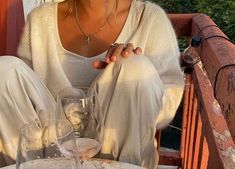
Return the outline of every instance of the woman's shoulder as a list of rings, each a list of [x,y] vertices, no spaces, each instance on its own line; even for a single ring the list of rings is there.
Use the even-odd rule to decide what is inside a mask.
[[[33,20],[33,21],[37,20],[36,21],[48,18],[52,18],[54,19],[53,17],[57,15],[54,15],[56,11],[57,5],[59,3],[55,2],[53,3],[47,3],[39,6],[35,8],[28,14],[27,19]]]
[[[158,17],[162,15],[165,15],[165,12],[163,8],[159,5],[155,3],[149,1],[135,0],[133,1],[137,1],[135,3],[135,10],[136,8],[137,12],[139,12],[143,11],[145,16],[149,18],[147,19],[153,19]]]

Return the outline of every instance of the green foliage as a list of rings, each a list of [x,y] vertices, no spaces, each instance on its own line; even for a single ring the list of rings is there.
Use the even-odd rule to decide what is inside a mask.
[[[172,13],[187,13],[196,12],[194,5],[194,3],[192,1],[188,0],[169,0],[171,1],[167,0],[149,0],[156,3],[163,7],[167,12]]]
[[[149,0],[158,4],[164,8],[167,12],[172,13],[196,13],[194,12],[204,13],[210,16],[214,21],[230,39],[234,42],[235,42],[235,0],[169,0]]]
[[[233,0],[196,0],[197,4],[196,7],[198,10],[198,12],[205,13],[210,16],[229,38],[235,42],[235,1]]]

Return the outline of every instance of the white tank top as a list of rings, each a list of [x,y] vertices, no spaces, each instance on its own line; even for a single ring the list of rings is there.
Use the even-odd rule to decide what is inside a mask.
[[[61,64],[68,79],[71,82],[72,86],[90,86],[92,82],[102,70],[96,69],[92,66],[92,63],[97,60],[104,60],[104,59],[106,52],[90,58],[82,56],[66,50],[65,48],[64,51],[63,55],[64,55],[61,60]]]
[[[92,82],[96,77],[102,70],[98,69],[96,69],[92,66],[92,62],[96,61],[97,60],[104,60],[104,59],[106,52],[100,54],[96,56],[88,58],[88,57],[81,56],[65,49],[63,49],[61,54],[62,58],[61,60],[61,64],[64,70],[66,76],[73,86],[90,86]]]

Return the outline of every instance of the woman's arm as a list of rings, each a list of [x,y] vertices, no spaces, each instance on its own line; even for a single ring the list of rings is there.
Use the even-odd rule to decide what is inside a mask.
[[[148,55],[151,61],[154,65],[159,75],[164,87],[164,94],[162,98],[162,107],[158,115],[156,120],[156,124],[158,129],[162,128],[166,126],[171,122],[174,117],[178,107],[181,101],[184,88],[184,81],[183,74],[180,67],[179,62],[179,58],[180,54],[176,37],[174,30],[165,12],[158,6],[154,5],[154,14],[155,18],[152,22],[152,26],[149,33],[150,37],[148,39],[145,50],[144,52]]]
[[[17,54],[26,64],[32,68],[32,58],[31,43],[30,45],[31,41],[31,16],[29,15],[28,17],[25,25],[24,28],[20,41],[17,52]]]

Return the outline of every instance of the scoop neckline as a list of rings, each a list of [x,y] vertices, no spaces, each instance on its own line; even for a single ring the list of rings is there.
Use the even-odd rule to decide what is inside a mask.
[[[58,24],[58,3],[60,2],[56,2],[55,5],[54,18],[55,16],[55,32],[57,40],[59,46],[62,50],[64,52],[77,57],[80,58],[87,60],[91,60],[105,54],[108,51],[106,50],[103,52],[97,55],[89,57],[83,56],[68,50],[65,48],[64,47],[61,41],[59,33]],[[126,28],[128,24],[127,24],[131,18],[132,8],[133,8],[133,4],[135,0],[132,0],[129,11],[124,24],[118,36],[114,42],[114,43],[118,43],[119,39],[120,40],[124,33],[127,28]]]

